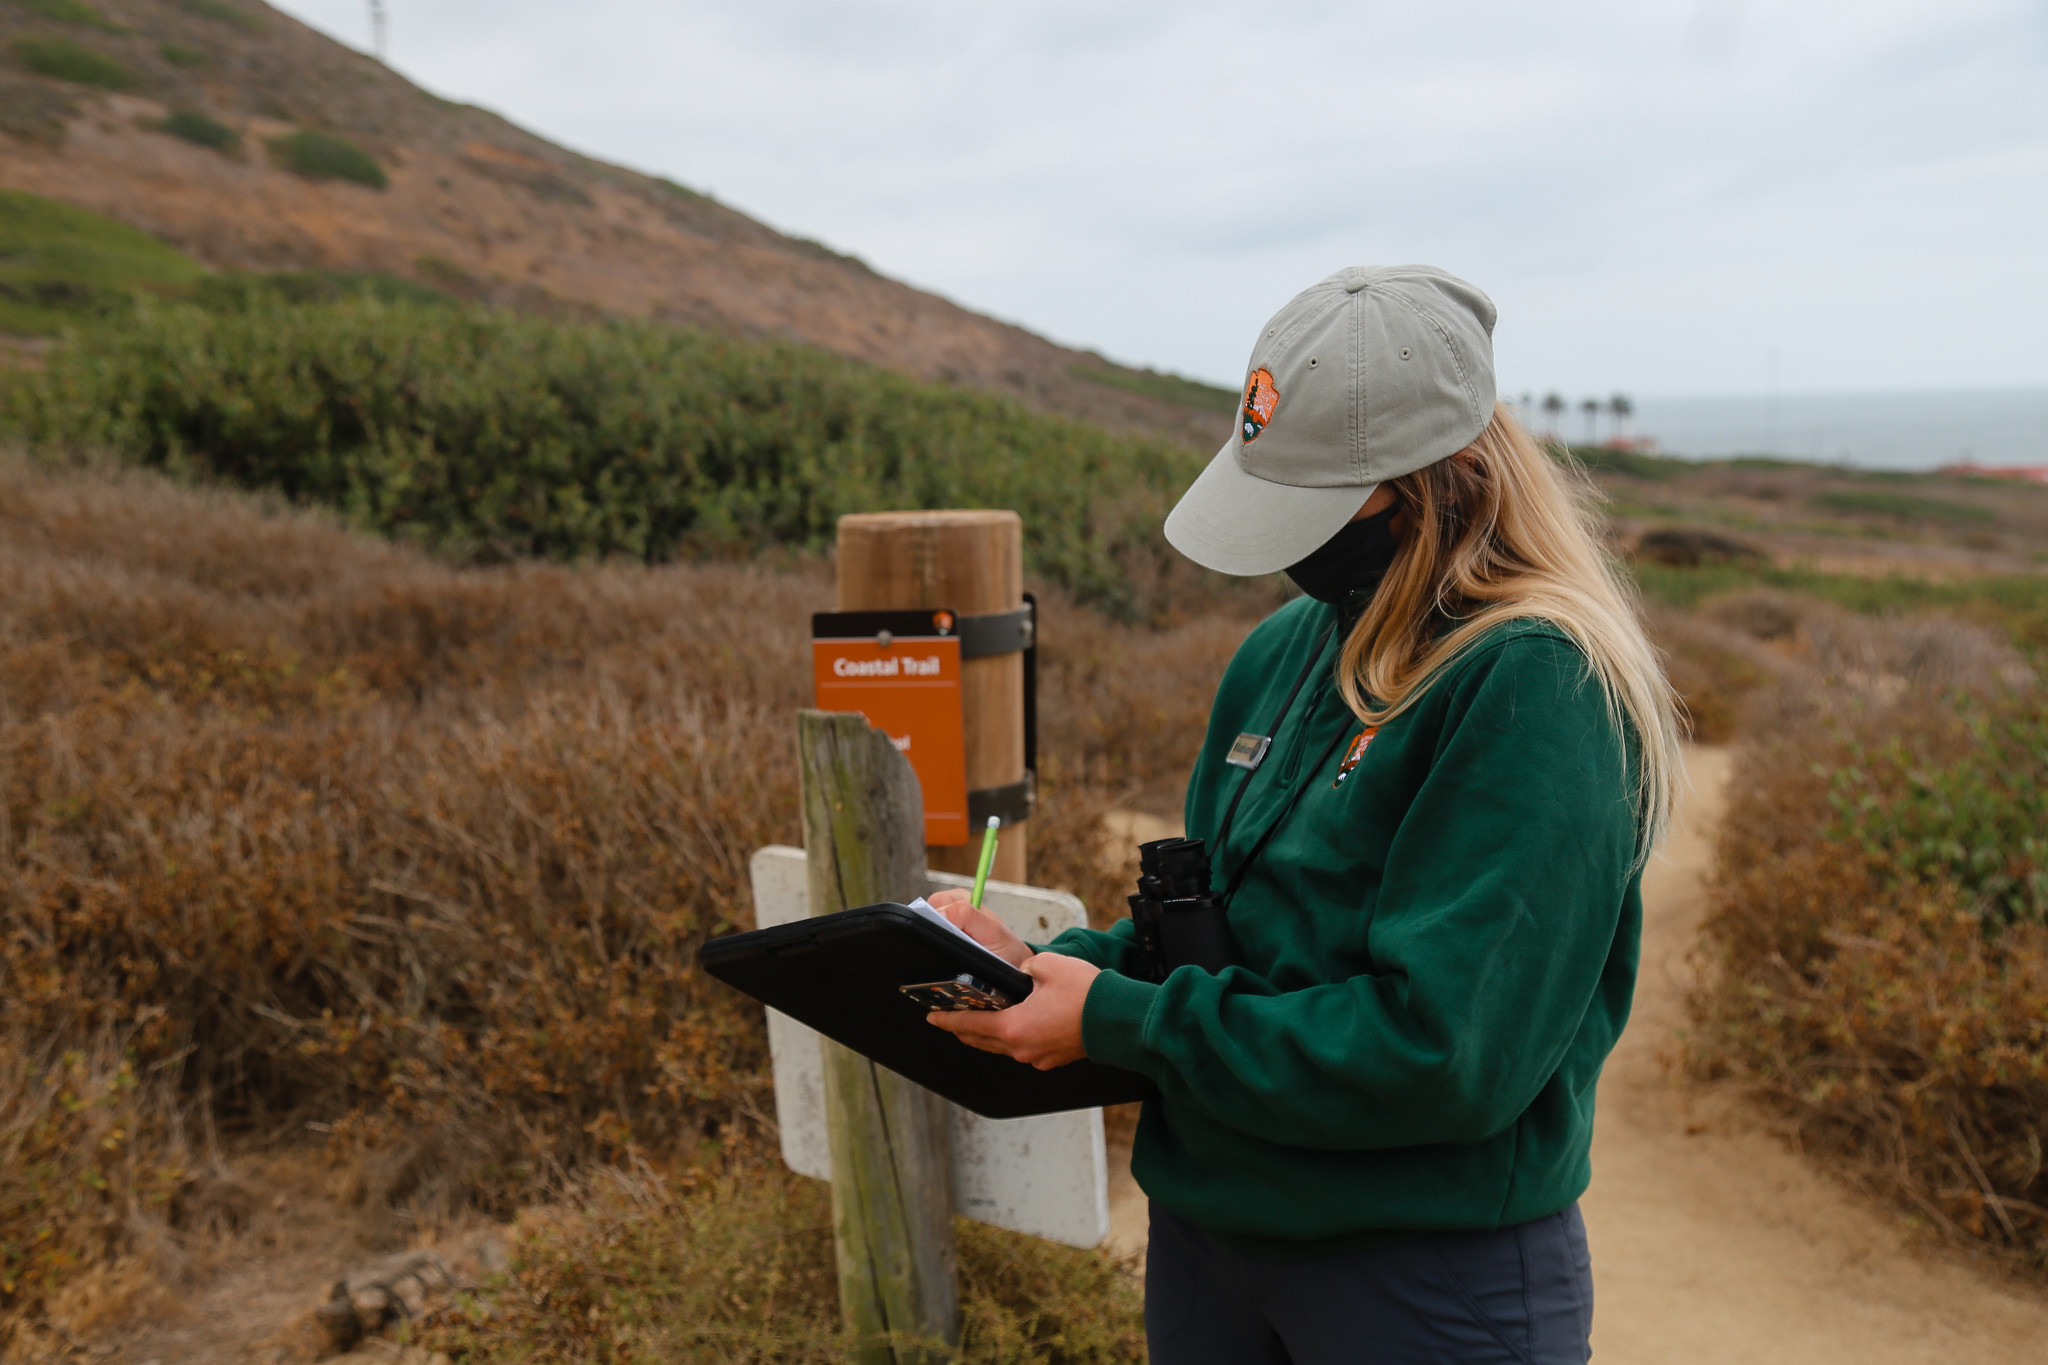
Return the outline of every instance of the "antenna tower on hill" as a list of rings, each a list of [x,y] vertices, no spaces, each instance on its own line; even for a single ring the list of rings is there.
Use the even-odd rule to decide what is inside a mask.
[[[387,39],[386,16],[383,0],[370,0],[369,4],[374,54],[380,62],[387,62]]]

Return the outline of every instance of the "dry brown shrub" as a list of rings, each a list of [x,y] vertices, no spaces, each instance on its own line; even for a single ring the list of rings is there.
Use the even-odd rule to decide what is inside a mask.
[[[1154,630],[1135,628],[1055,602],[1049,604],[1042,664],[1045,696],[1040,717],[1047,736],[1059,736],[1061,758],[1081,766],[1071,777],[1113,790],[1139,808],[1177,817],[1186,778],[1205,732],[1213,693],[1231,656],[1269,604],[1249,592],[1243,599],[1220,604],[1215,611]]]
[[[1697,742],[1723,744],[1753,731],[1775,732],[1815,723],[1843,705],[1891,707],[1909,694],[2028,685],[2034,676],[2026,664],[1994,630],[1942,615],[1863,615],[1807,595],[1757,587],[1708,598],[1693,611],[1654,605],[1646,612],[1651,634],[1665,656],[1668,676],[1684,701]]]
[[[1041,724],[1047,737],[1046,777],[1055,796],[1034,822],[1031,850],[1034,880],[1073,891],[1085,902],[1098,928],[1126,915],[1125,897],[1136,887],[1137,846],[1118,842],[1105,834],[1105,819],[1120,810],[1138,810],[1178,821],[1187,777],[1206,730],[1211,700],[1225,666],[1268,602],[1254,590],[1214,603],[1214,610],[1150,631],[1049,600],[1043,642]]]
[[[1666,607],[1654,607],[1647,614],[1652,637],[1663,653],[1668,677],[1682,700],[1694,741],[1709,744],[1727,743],[1738,735],[1747,698],[1774,681],[1784,672],[1787,664],[1751,635],[1697,614]]]
[[[0,1348],[8,1345],[5,1310],[57,1293],[65,1297],[22,1345],[33,1354],[54,1354],[70,1342],[66,1334],[92,1330],[101,1314],[125,1307],[167,1267],[150,1254],[163,1249],[155,1230],[186,1220],[197,1179],[176,1113],[160,1087],[151,1087],[117,1046],[103,1036],[75,1049],[28,1051],[11,1035],[0,1044]]]
[[[824,1186],[771,1169],[753,1168],[670,1182],[610,1172],[596,1173],[567,1207],[531,1210],[518,1221],[512,1271],[488,1292],[418,1325],[414,1340],[457,1361],[745,1362],[749,1365],[826,1365],[855,1358],[860,1345],[840,1328],[828,1193]],[[957,1230],[962,1338],[956,1350],[930,1343],[917,1357],[959,1365],[1107,1365],[1144,1359],[1141,1294],[1130,1268],[1100,1256],[960,1219]]]
[[[709,1151],[766,1152],[770,1110],[759,1008],[696,974],[693,955],[705,936],[751,924],[745,859],[761,843],[798,841],[790,713],[809,701],[806,616],[831,598],[825,565],[456,569],[299,512],[117,470],[56,471],[0,462],[0,1054],[43,1059],[8,1092],[6,1131],[38,1175],[0,1200],[0,1315],[24,1321],[88,1266],[135,1248],[144,1224],[166,1227],[218,1149],[319,1131],[362,1172],[366,1200],[418,1210],[469,1203],[506,1211],[595,1163],[638,1160],[680,1169]],[[1054,598],[1046,609],[1044,798],[1032,830],[1032,879],[1078,890],[1099,914],[1128,888],[1103,864],[1102,815],[1149,792],[1170,810],[1200,737],[1214,678],[1251,619],[1243,608],[1153,632],[1118,625]],[[113,1148],[86,1140],[79,1113],[123,1134]]]
[[[1751,738],[1733,778],[1703,948],[1710,970],[1693,1001],[1697,1025],[1688,1060],[1699,1074],[1739,1078],[1790,1119],[1802,1148],[1828,1166],[1900,1203],[1942,1234],[1988,1247],[2048,1270],[2048,924],[2000,908],[2027,902],[2027,886],[2048,884],[2039,815],[2048,768],[2042,700],[2016,658],[1983,630],[1951,622],[1870,620],[1799,606],[1791,669],[1747,707]]]
[[[759,1124],[759,1021],[693,972],[695,944],[746,920],[744,852],[795,833],[780,716],[801,702],[800,612],[817,600],[819,575],[535,568],[464,574],[300,515],[259,515],[248,503],[131,476],[50,477],[11,465],[0,498],[0,757],[7,892],[0,941],[0,1035],[23,1056],[59,1056],[110,1035],[125,1041],[127,1084],[83,1101],[74,1086],[26,1092],[13,1112],[55,1167],[44,1184],[3,1207],[10,1298],[39,1297],[62,1271],[105,1254],[118,1225],[182,1179],[106,1171],[60,1120],[82,1103],[148,1151],[166,1106],[203,1130],[257,1135],[311,1120],[372,1151],[385,1199],[457,1197],[503,1206],[585,1161],[642,1148],[685,1152],[706,1133]]]

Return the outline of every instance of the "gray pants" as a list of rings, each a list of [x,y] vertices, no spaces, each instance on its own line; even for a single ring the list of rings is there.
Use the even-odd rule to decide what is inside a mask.
[[[1295,1261],[1254,1261],[1227,1252],[1194,1226],[1154,1205],[1151,1212],[1145,1311],[1151,1365],[1536,1365],[1583,1365],[1589,1358],[1593,1292],[1584,1226],[1576,1205],[1544,1219],[1491,1231],[1421,1233],[1396,1245],[1333,1257]]]

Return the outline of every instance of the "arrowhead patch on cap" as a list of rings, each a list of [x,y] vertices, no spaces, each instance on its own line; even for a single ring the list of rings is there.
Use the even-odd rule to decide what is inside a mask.
[[[1241,410],[1241,435],[1243,442],[1249,443],[1258,437],[1270,421],[1280,395],[1269,370],[1259,367],[1248,379]]]

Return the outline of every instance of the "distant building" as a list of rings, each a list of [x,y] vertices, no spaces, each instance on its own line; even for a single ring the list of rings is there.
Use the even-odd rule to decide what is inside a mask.
[[[2020,480],[2048,484],[2048,465],[1990,467],[1969,463],[1959,463],[1941,467],[1937,472],[1946,475]]]

